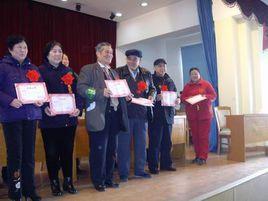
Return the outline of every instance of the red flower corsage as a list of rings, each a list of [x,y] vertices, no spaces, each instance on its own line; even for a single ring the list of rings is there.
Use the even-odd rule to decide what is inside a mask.
[[[146,82],[142,81],[141,81],[137,83],[137,93],[140,94],[144,92],[147,88],[147,86]]]
[[[168,89],[167,85],[162,85],[161,87],[161,91],[168,91]]]
[[[65,74],[65,75],[61,77],[61,79],[64,83],[66,85],[72,85],[74,78],[71,73],[69,73]]]
[[[64,84],[68,86],[68,89],[69,93],[72,93],[72,89],[71,86],[73,83],[74,78],[72,74],[70,73],[69,73],[65,74],[65,75],[61,77],[61,79],[64,83]]]
[[[28,70],[27,74],[26,75],[27,78],[32,82],[37,82],[39,80],[40,76],[40,74],[35,70]]]

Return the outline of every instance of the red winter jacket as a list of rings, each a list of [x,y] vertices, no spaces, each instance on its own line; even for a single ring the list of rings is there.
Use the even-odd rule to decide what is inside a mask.
[[[215,91],[212,86],[208,81],[201,79],[198,82],[194,83],[190,81],[190,82],[186,84],[181,95],[181,101],[185,104],[187,119],[190,120],[200,120],[209,119],[213,117],[213,112],[211,104],[216,98],[217,96]],[[204,95],[207,99],[204,100],[193,105],[189,104],[191,103],[186,102],[186,99],[196,95],[199,95],[198,94]]]

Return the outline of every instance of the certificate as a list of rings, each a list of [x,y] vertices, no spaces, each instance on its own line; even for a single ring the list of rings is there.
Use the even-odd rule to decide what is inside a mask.
[[[174,106],[172,107],[176,106],[177,93],[173,91],[161,91],[162,96],[161,105],[164,106]]]
[[[132,102],[131,100],[132,103],[144,106],[154,106],[153,103],[154,102],[148,99],[142,98],[132,98]]]
[[[51,113],[55,115],[62,114],[70,114],[74,112],[76,108],[75,98],[74,94],[49,94],[50,102],[50,107]]]
[[[18,99],[24,104],[32,104],[37,102],[38,101],[43,102],[47,102],[48,100],[48,94],[46,86],[44,82],[35,82],[33,83],[15,83],[15,88],[17,96]]]
[[[112,93],[110,97],[125,97],[131,94],[129,87],[125,79],[120,79],[122,80],[105,80],[105,83],[107,87],[111,92]]]
[[[195,104],[204,100],[207,99],[206,97],[201,95],[201,94],[194,96],[187,99],[186,98],[186,102],[187,102],[193,105],[194,104]]]

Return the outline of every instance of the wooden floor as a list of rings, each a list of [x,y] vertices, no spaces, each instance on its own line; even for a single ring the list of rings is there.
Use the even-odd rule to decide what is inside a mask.
[[[188,150],[187,157],[187,161],[184,163],[174,161],[177,168],[177,172],[162,172],[150,179],[130,179],[129,182],[121,184],[119,189],[109,189],[105,192],[98,192],[94,190],[91,183],[90,183],[87,169],[87,165],[83,164],[85,171],[80,177],[76,184],[79,191],[78,195],[71,195],[65,194],[62,197],[58,198],[51,196],[50,192],[48,179],[46,174],[37,174],[37,181],[38,191],[45,201],[107,201],[149,201],[186,201],[219,188],[230,183],[255,173],[260,170],[268,168],[268,157],[265,157],[264,154],[250,158],[246,163],[239,163],[226,160],[226,155],[222,155],[210,154],[206,165],[202,166],[198,166],[190,163],[190,159],[192,159],[193,154],[191,150]],[[6,188],[0,190],[2,200],[7,200],[5,193],[6,193]]]

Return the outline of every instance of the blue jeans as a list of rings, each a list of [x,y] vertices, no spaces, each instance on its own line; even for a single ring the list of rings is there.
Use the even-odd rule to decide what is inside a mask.
[[[143,174],[146,163],[146,139],[147,121],[143,119],[129,119],[129,131],[128,133],[124,132],[125,133],[121,132],[118,136],[118,166],[120,178],[126,178],[129,176],[130,162],[130,157],[131,153],[130,149],[131,145],[131,140],[133,136],[134,148],[134,155],[135,159],[134,164],[134,174],[137,175]]]

